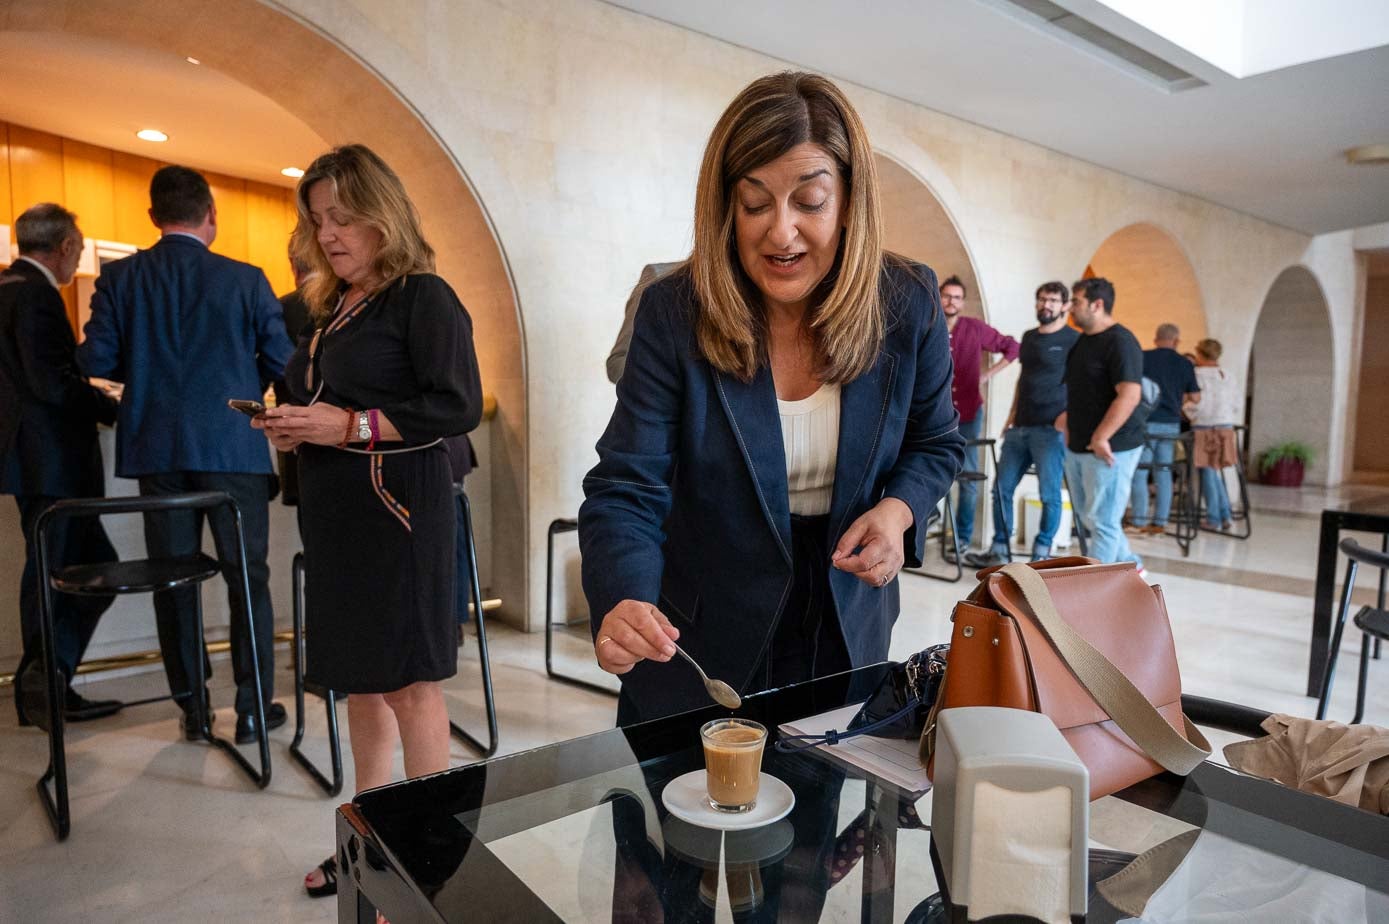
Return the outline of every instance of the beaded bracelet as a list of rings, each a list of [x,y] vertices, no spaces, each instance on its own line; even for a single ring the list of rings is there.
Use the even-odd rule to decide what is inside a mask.
[[[346,448],[354,434],[356,419],[356,411],[349,407],[344,409],[348,414],[348,421],[346,431],[342,440],[338,445],[338,449]]]

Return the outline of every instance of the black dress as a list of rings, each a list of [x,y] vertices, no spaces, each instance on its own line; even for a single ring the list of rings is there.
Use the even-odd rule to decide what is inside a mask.
[[[307,443],[299,448],[301,506],[306,575],[306,680],[340,692],[385,693],[416,682],[442,680],[456,673],[458,635],[455,613],[455,513],[448,451],[439,439],[472,430],[480,419],[483,402],[469,316],[452,290],[440,277],[421,273],[394,282],[362,304],[345,305],[310,338],[304,337],[284,373],[298,403],[322,402],[356,410],[378,409],[399,430],[403,441],[377,443],[371,455]]]

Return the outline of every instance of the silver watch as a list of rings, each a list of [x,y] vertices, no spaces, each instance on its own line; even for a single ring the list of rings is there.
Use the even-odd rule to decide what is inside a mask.
[[[369,413],[366,411],[361,411],[357,413],[357,440],[364,442],[370,442],[372,435]]]

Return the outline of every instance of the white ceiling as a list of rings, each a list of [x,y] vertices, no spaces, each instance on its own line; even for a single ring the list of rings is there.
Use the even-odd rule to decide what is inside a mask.
[[[279,173],[286,166],[303,167],[329,146],[297,118],[266,97],[206,66],[191,64],[181,57],[115,42],[58,33],[0,32],[0,120],[151,158],[283,186],[295,183]],[[151,143],[135,138],[135,131],[154,127],[170,135],[166,143]]]
[[[1343,157],[1345,148],[1389,141],[1389,45],[1240,79],[1204,67],[1199,74],[1209,85],[1173,94],[1135,78],[1102,59],[1002,11],[1001,0],[759,0],[753,4],[743,0],[609,0],[617,5],[871,88],[1169,188],[1179,190],[1302,232],[1320,233],[1389,221],[1389,166],[1350,166]],[[1171,45],[1134,26],[1122,29],[1124,38],[1154,53],[1170,53]],[[1077,13],[1093,4],[1053,0]]]

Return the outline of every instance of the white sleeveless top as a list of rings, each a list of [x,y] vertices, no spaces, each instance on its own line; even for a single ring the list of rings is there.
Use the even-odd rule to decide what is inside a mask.
[[[790,513],[810,516],[827,514],[830,510],[837,455],[840,414],[840,385],[824,383],[816,392],[806,398],[795,401],[778,400],[782,436],[786,459]]]

